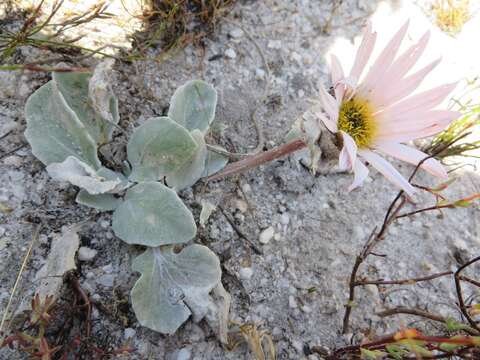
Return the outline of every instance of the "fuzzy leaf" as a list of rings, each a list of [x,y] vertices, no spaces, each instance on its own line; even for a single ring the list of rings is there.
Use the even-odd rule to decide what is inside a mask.
[[[101,63],[95,70],[93,77],[91,73],[53,73],[52,78],[69,107],[73,110],[97,144],[104,144],[111,140],[114,124],[117,124],[119,120],[118,113],[118,101],[110,89],[106,78],[101,76],[104,67]],[[99,96],[94,95],[101,91],[98,89],[103,89],[103,98],[99,100]],[[93,91],[94,97],[90,96]]]
[[[207,152],[204,136],[199,130],[193,130],[191,134],[197,145],[197,149],[193,156],[175,172],[168,175],[166,179],[167,184],[177,191],[184,189],[193,185],[200,179],[205,168],[205,163]]]
[[[196,225],[192,214],[173,190],[157,182],[145,182],[135,186],[127,191],[124,201],[115,211],[113,215],[112,225],[116,235],[129,244],[136,244],[155,247],[162,245],[185,243],[194,237],[196,233]]]
[[[152,118],[135,130],[127,146],[127,151],[128,159],[132,166],[132,172],[129,178],[134,181],[155,181],[166,175],[179,170],[185,163],[191,159],[197,149],[197,145],[194,139],[186,129],[167,117],[160,117],[156,118]]]
[[[197,129],[205,133],[214,119],[217,100],[217,92],[211,85],[201,80],[192,80],[177,89],[171,99],[168,116],[186,128],[190,131]]]
[[[190,245],[177,254],[173,250],[172,246],[156,248],[149,248],[133,261],[133,270],[140,272],[141,276],[133,287],[131,294],[132,304],[137,318],[142,325],[159,332],[166,334],[173,334],[187,319],[192,313],[198,322],[207,312],[207,308],[210,301],[208,294],[220,282],[221,272],[219,260],[216,255],[205,246],[197,245]]]
[[[37,90],[27,101],[26,106],[26,113],[27,127],[25,135],[32,148],[32,153],[41,161],[46,164],[63,162],[68,156],[74,156],[86,163],[97,169],[101,166],[100,162],[97,156],[97,146],[96,139],[89,133],[87,128],[69,106],[58,90],[55,82],[51,81]]]
[[[69,156],[63,163],[53,163],[47,166],[47,171],[54,180],[63,181],[67,181],[74,185],[86,190],[89,194],[93,195],[107,193],[115,193],[121,191],[127,187],[128,183],[123,175],[103,167],[97,171],[87,164],[79,160],[75,157]]]
[[[205,161],[205,167],[201,177],[205,177],[210,176],[216,173],[225,167],[228,162],[228,157],[211,150],[207,150],[207,153]],[[216,146],[215,147],[221,150],[226,150],[220,147]]]
[[[81,189],[77,195],[76,200],[77,203],[83,205],[102,211],[111,211],[116,209],[122,202],[122,200],[118,198],[111,194],[102,194],[92,195],[87,192],[88,191]]]

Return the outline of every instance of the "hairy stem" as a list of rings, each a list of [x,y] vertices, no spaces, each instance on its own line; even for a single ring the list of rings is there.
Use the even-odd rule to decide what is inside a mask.
[[[306,147],[307,145],[303,140],[298,139],[275,148],[255,155],[249,156],[243,159],[228,165],[220,172],[205,179],[208,181],[221,179],[228,176],[244,172],[261,165],[283,157]]]

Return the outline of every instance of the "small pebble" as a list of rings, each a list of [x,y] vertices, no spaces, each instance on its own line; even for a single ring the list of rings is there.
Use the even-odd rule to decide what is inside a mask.
[[[296,300],[294,296],[292,295],[290,295],[289,298],[289,307],[293,309],[298,307],[297,301]]]
[[[105,287],[113,287],[114,281],[115,276],[110,274],[106,274],[101,276],[97,279],[97,283]]]
[[[264,244],[268,244],[275,234],[274,228],[271,226],[262,231],[260,234],[259,239],[260,243]]]
[[[281,216],[280,222],[284,225],[288,225],[290,221],[290,217],[289,217],[288,213],[283,213]]]
[[[135,337],[136,333],[136,332],[137,331],[132,328],[126,328],[124,331],[124,337],[125,339],[129,339]]]
[[[225,56],[231,59],[235,59],[237,55],[236,54],[235,50],[231,48],[228,48],[225,52]]]
[[[244,280],[248,280],[252,277],[253,273],[253,269],[250,267],[243,267],[245,268],[241,268],[239,271],[240,278]]]
[[[269,40],[267,47],[271,49],[280,49],[282,46],[282,42],[279,40]]]
[[[258,80],[263,80],[265,78],[266,74],[266,73],[263,69],[259,68],[258,67],[255,71],[255,79]]]
[[[244,200],[238,199],[236,200],[235,201],[235,208],[239,210],[240,212],[245,213],[247,211],[248,207],[247,203]]]
[[[180,349],[177,355],[176,360],[190,360],[191,358],[191,353],[190,349],[186,348],[181,348],[183,349]]]
[[[6,230],[4,227],[0,227],[0,237],[1,237],[5,234]]]
[[[239,38],[243,36],[244,34],[243,30],[240,29],[240,28],[236,28],[232,30],[229,33],[232,38]]]
[[[81,261],[87,262],[93,260],[97,254],[97,250],[82,246],[82,247],[79,248],[78,253],[78,259]]]
[[[100,222],[100,226],[104,229],[106,229],[110,227],[110,222],[105,220],[104,220]]]

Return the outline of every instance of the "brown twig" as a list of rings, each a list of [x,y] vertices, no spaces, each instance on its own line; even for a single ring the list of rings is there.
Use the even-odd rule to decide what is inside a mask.
[[[366,280],[354,282],[355,286],[372,285],[410,285],[419,282],[432,280],[437,278],[450,275],[454,273],[451,271],[445,271],[447,272],[438,273],[423,277],[407,279],[397,280],[385,280],[381,279],[375,280]]]
[[[263,250],[256,245],[240,228],[236,225],[234,221],[226,211],[220,206],[218,206],[221,212],[237,234],[246,241],[256,254],[261,255],[263,255]]]
[[[351,313],[355,299],[355,291],[357,284],[357,274],[361,265],[372,252],[378,243],[382,241],[389,226],[398,219],[398,213],[406,203],[406,200],[403,189],[397,195],[391,203],[388,208],[379,232],[377,234],[375,228],[367,240],[360,254],[356,258],[349,280],[349,296],[347,304],[345,306],[346,310],[344,316],[342,333],[347,333],[349,328],[349,322]],[[436,156],[449,147],[467,135],[462,134],[440,148],[439,148],[419,162],[413,171],[408,180],[411,183],[420,168],[427,160]]]
[[[33,64],[17,64],[13,65],[8,65],[0,66],[0,70],[5,71],[21,71],[42,72],[91,72],[93,69],[86,67],[44,67]]]
[[[86,337],[89,338],[91,333],[91,319],[92,305],[88,295],[82,288],[76,276],[71,272],[67,274],[67,279],[77,294],[81,299],[83,301],[83,305],[80,305],[86,309]]]
[[[462,313],[465,317],[471,326],[476,330],[480,332],[480,328],[470,315],[465,304],[462,291],[461,282],[460,276],[461,272],[469,266],[480,260],[480,256],[467,262],[457,269],[454,275],[455,282],[455,286],[460,309]]]
[[[220,172],[205,179],[209,181],[221,179],[225,177],[243,172],[259,166],[292,153],[306,147],[307,145],[303,140],[298,139],[270,150],[254,155],[248,157],[228,165]]]

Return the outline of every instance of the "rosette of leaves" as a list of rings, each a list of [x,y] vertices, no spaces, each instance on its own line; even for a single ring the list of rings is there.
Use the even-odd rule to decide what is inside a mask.
[[[47,170],[54,179],[68,182],[81,188],[76,199],[78,203],[104,211],[114,210],[112,224],[116,236],[128,243],[147,246],[147,250],[133,261],[133,269],[142,273],[132,291],[132,306],[141,324],[162,333],[174,333],[191,314],[196,322],[208,314],[207,319],[212,319],[212,311],[226,307],[215,303],[209,293],[220,286],[221,272],[218,257],[206,247],[198,245],[185,246],[179,253],[174,251],[173,245],[184,245],[195,237],[197,229],[192,213],[175,192],[192,185],[202,177],[220,170],[227,162],[226,158],[207,149],[204,138],[214,118],[217,96],[215,89],[203,81],[191,81],[179,88],[172,97],[168,116],[149,119],[134,131],[127,145],[127,159],[130,165],[129,173],[121,174],[102,166],[97,155],[98,146],[110,141],[114,126],[118,123],[118,108],[117,101],[106,79],[111,66],[98,66],[94,74],[54,73],[51,81],[36,91],[29,99],[26,106],[27,127],[26,134],[34,155],[47,165]],[[217,318],[226,318],[224,310]],[[224,303],[228,303],[228,296],[223,295]],[[225,329],[216,332],[224,335]]]

